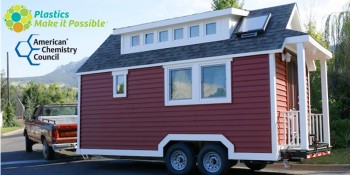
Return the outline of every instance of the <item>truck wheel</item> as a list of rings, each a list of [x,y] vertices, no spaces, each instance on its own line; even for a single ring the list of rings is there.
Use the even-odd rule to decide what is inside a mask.
[[[32,152],[33,142],[34,141],[30,140],[27,134],[25,134],[25,138],[26,152]]]
[[[257,162],[259,163],[251,162],[246,162],[245,165],[249,168],[254,171],[256,170],[260,170],[266,167],[267,165],[267,163],[263,162]]]
[[[54,151],[52,147],[50,146],[49,145],[46,139],[43,139],[43,153],[44,159],[49,160],[55,159],[54,158]]]
[[[215,144],[207,144],[200,150],[197,163],[199,169],[202,174],[207,175],[218,175],[225,174],[229,169],[231,164],[230,163],[228,159],[228,154],[225,147]]]
[[[178,143],[171,146],[166,153],[165,158],[166,167],[171,174],[179,175],[188,174],[192,171],[195,165],[195,155],[193,149],[188,145],[184,143]]]

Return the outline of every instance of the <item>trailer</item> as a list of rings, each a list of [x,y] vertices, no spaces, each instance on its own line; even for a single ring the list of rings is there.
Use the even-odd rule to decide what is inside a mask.
[[[332,53],[319,44],[308,34],[303,32],[296,3],[249,11],[231,8],[186,16],[116,29],[77,71],[79,77],[78,114],[78,131],[77,154],[115,156],[122,158],[151,159],[162,159],[172,174],[188,174],[197,166],[202,174],[222,174],[239,161],[244,162],[251,170],[260,170],[270,163],[282,160],[296,160],[328,155],[331,148],[330,141],[327,75],[327,60],[332,58]],[[322,98],[322,114],[313,114],[311,109],[309,72],[316,70],[315,61],[320,61]]]

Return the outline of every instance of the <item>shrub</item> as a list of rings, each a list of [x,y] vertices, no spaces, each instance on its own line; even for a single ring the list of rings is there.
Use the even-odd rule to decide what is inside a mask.
[[[350,120],[346,119],[341,119],[337,120],[331,121],[331,138],[332,146],[335,148],[350,148]]]

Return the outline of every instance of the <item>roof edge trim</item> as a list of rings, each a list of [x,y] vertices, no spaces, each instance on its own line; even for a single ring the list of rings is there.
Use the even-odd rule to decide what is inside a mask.
[[[118,68],[106,69],[93,71],[81,72],[76,73],[77,76],[90,74],[103,73],[107,72],[120,71],[134,69],[144,68],[160,66],[164,66],[178,64],[185,64],[194,62],[207,61],[218,60],[230,58],[244,57],[248,56],[259,55],[275,53],[280,53],[283,51],[280,49],[276,49],[274,50],[270,50],[253,52],[245,53],[233,54],[216,56],[210,57],[200,58],[185,60],[178,61],[166,62],[152,64],[135,66],[126,67]]]

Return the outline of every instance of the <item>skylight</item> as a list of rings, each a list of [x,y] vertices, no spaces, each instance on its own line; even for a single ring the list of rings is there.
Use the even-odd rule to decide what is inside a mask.
[[[243,19],[242,24],[241,24],[239,29],[237,32],[237,34],[251,33],[256,32],[264,32],[266,29],[268,23],[271,17],[271,14],[267,14],[265,15],[254,17],[248,17]]]

